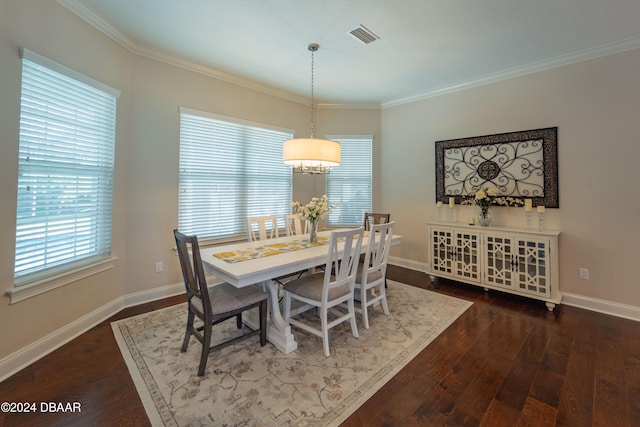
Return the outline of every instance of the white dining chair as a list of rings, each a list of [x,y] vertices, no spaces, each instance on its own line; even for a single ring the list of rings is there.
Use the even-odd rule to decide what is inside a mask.
[[[386,276],[387,262],[394,230],[395,222],[383,224],[372,224],[370,227],[368,245],[363,262],[359,264],[358,272],[356,277],[354,294],[357,305],[356,311],[362,313],[363,322],[366,329],[369,329],[369,317],[368,315],[369,307],[379,303],[382,307],[384,314],[389,316],[389,312],[386,295]]]
[[[306,234],[308,233],[308,221],[302,221],[297,214],[286,214],[284,218],[285,218],[285,226],[286,236],[290,236]]]
[[[277,216],[273,215],[257,217],[247,217],[247,235],[249,241],[263,240],[275,238],[279,237],[278,232]]]
[[[358,334],[355,315],[354,290],[360,252],[365,229],[361,227],[356,229],[331,232],[326,265],[324,272],[315,273],[287,282],[284,286],[284,313],[285,321],[294,326],[322,338],[325,356],[330,357],[328,334],[329,329],[345,321],[350,321],[353,338],[358,338]],[[315,307],[320,318],[320,328],[314,327],[307,322],[292,317]],[[293,298],[303,304],[294,310],[291,309]],[[342,304],[346,304],[347,312],[335,309]],[[341,255],[338,251],[338,243],[345,245]],[[329,320],[328,316],[329,312],[338,318]]]

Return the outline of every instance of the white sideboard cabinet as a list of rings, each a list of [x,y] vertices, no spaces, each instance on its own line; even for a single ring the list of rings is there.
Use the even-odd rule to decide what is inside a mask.
[[[430,276],[447,278],[466,283],[483,286],[485,290],[494,289],[546,301],[547,309],[552,310],[560,302],[558,260],[558,241],[559,231],[533,231],[515,228],[469,226],[457,223],[428,222],[428,228]]]

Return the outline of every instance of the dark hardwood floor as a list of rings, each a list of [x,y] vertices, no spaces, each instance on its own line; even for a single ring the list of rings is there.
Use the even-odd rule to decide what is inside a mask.
[[[388,278],[472,301],[474,305],[370,399],[344,422],[343,426],[517,426],[640,426],[640,323],[562,305],[551,312],[540,302],[447,281],[431,283],[426,274],[390,265]],[[0,383],[0,402],[81,402],[81,413],[52,412],[28,414],[0,413],[0,426],[144,426],[150,424],[111,331],[109,322],[181,302],[184,297],[180,296],[126,309],[6,380]]]

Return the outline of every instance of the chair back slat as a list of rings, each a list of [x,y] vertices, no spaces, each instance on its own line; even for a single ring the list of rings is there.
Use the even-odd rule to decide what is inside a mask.
[[[278,237],[278,233],[277,216],[273,215],[258,217],[247,217],[247,231],[248,241],[264,240]]]
[[[364,230],[369,232],[371,225],[380,224],[384,224],[390,222],[390,213],[376,213],[366,212],[364,215]]]
[[[395,222],[388,222],[390,223],[372,225],[369,234],[369,240],[367,250],[365,254],[364,264],[365,268],[362,279],[363,283],[369,283],[368,276],[374,273],[378,272],[383,276],[378,280],[382,280],[385,276],[388,258],[395,225]]]
[[[363,227],[355,229],[342,231],[335,231],[331,233],[328,257],[325,270],[323,293],[323,300],[327,301],[329,292],[334,288],[347,284],[352,292],[354,288],[359,259],[364,233]],[[339,253],[338,244],[344,241],[344,247],[342,253]]]
[[[286,214],[285,217],[286,236],[290,236],[306,234],[308,233],[308,221],[303,221],[299,218],[297,214]]]
[[[202,306],[206,308],[210,307],[209,295],[207,289],[206,279],[202,263],[197,236],[188,236],[174,229],[174,235],[186,290],[188,300],[190,303],[192,298],[196,298],[202,302]]]

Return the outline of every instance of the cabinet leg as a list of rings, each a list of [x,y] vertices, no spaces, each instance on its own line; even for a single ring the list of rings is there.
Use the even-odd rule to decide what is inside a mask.
[[[549,302],[547,302],[545,303],[549,311],[553,311],[554,309],[556,304]]]
[[[437,282],[437,277],[432,275],[429,275],[429,278],[431,282]]]
[[[487,292],[489,291],[489,288],[485,287],[484,286],[484,291]]]

